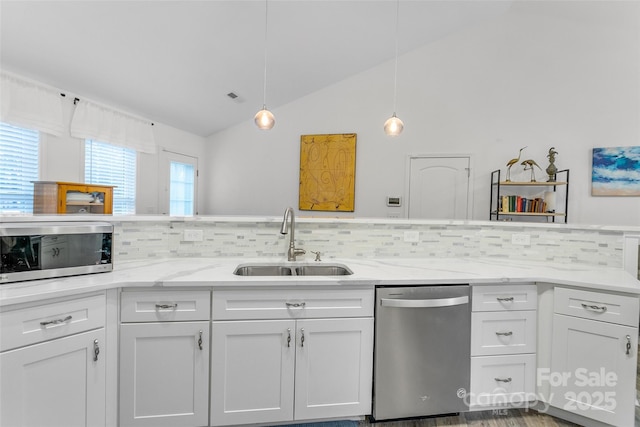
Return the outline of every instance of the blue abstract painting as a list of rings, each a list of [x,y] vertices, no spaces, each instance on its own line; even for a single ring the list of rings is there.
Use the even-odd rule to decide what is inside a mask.
[[[619,147],[597,148],[593,148],[592,184],[592,196],[640,196],[640,146],[632,146],[630,147]]]

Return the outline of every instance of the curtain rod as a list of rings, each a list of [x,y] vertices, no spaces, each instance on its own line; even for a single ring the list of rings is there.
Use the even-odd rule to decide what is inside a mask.
[[[78,105],[77,104],[80,100],[79,98],[75,97],[73,100],[74,105]],[[64,93],[60,93],[60,96],[65,97],[66,97],[66,94]],[[154,124],[155,123],[151,122],[151,126],[154,126]]]

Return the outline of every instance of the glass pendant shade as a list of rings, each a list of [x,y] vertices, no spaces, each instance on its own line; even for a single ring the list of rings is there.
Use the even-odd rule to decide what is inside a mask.
[[[273,114],[263,106],[263,109],[256,114],[254,118],[255,123],[259,129],[268,130],[272,129],[275,124],[275,118]]]
[[[384,131],[386,135],[392,136],[396,136],[400,135],[403,130],[404,125],[401,119],[398,118],[394,112],[393,116],[388,119],[387,120],[384,125]]]

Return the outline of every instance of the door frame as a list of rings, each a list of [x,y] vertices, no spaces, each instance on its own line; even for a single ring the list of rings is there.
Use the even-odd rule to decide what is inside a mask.
[[[411,174],[411,163],[412,159],[429,158],[429,159],[442,158],[468,158],[469,164],[467,204],[466,220],[473,220],[474,190],[474,166],[473,155],[469,153],[439,153],[437,154],[408,154],[406,158],[405,165],[404,205],[403,212],[404,218],[409,219],[410,192]]]

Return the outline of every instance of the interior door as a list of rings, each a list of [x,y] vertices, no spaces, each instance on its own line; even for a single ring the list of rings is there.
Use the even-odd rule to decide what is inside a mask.
[[[414,219],[469,219],[470,193],[470,158],[466,156],[455,157],[435,156],[412,156],[409,161],[409,176],[408,217]]]

